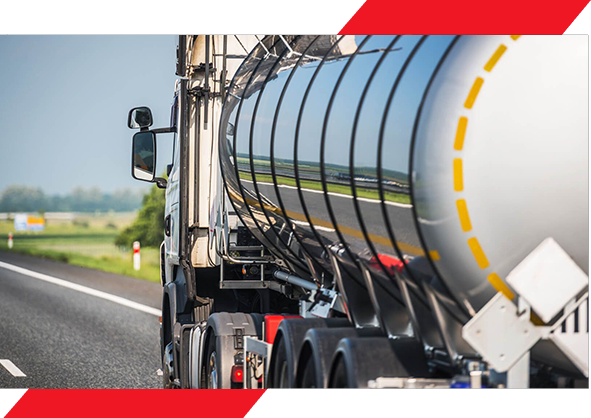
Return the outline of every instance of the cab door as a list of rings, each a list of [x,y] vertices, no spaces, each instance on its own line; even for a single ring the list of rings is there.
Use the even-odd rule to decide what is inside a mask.
[[[179,185],[180,171],[180,136],[177,131],[180,124],[180,118],[178,94],[175,97],[171,111],[171,126],[176,128],[177,130],[174,134],[174,139],[172,165],[169,176],[166,192],[165,221],[165,241],[166,257],[172,264],[178,264],[179,244],[179,205],[180,189]]]

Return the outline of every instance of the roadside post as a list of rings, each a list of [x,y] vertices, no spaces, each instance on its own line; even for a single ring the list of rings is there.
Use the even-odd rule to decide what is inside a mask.
[[[133,262],[134,270],[139,271],[140,269],[140,245],[139,241],[135,241],[133,244]]]
[[[8,237],[8,248],[11,249],[13,248],[13,236],[12,232],[9,232]]]

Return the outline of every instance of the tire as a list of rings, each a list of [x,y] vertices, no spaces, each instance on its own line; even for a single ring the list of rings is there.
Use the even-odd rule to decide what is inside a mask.
[[[297,319],[285,319],[280,323],[271,356],[269,374],[269,388],[290,388],[295,387],[295,378],[300,348],[306,333],[310,328],[321,328],[346,327],[350,323],[345,319],[323,319],[317,318]]]
[[[298,387],[303,388],[318,388],[317,384],[316,367],[315,362],[313,356],[309,356],[306,362],[302,367],[302,376],[298,379],[299,383]]]
[[[347,372],[345,362],[341,354],[335,361],[333,368],[332,374],[329,381],[329,388],[349,388]]]
[[[270,376],[272,380],[269,386],[273,388],[289,388],[289,377],[287,355],[287,349],[285,343],[285,338],[280,337],[278,342],[274,345],[274,349],[276,354],[275,361],[273,365],[273,369]]]
[[[360,330],[350,327],[343,328],[313,328],[308,330],[305,336],[298,360],[298,365],[296,373],[296,382],[295,386],[299,388],[326,388],[328,384],[329,374],[335,351],[340,341],[345,338],[356,338],[368,334],[381,334],[381,330],[377,329]]]
[[[422,343],[412,338],[391,339],[384,337],[367,337],[363,338],[343,338],[339,343],[335,353],[329,375],[328,386],[332,388],[367,388],[370,381],[382,377],[414,377],[418,378],[431,377],[429,370]]]
[[[221,369],[220,365],[219,356],[217,352],[217,337],[212,334],[208,340],[207,353],[204,359],[205,363],[204,372],[205,370],[204,376],[202,376],[202,388],[213,389],[221,388],[220,378],[219,373]]]
[[[161,352],[162,366],[164,371],[166,346],[172,341],[172,326],[169,309],[169,302],[168,297],[169,296],[165,295],[163,300],[162,307],[162,312],[160,330],[160,344]]]

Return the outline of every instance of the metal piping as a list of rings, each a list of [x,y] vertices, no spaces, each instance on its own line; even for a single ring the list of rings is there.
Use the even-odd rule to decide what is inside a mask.
[[[287,273],[280,270],[274,270],[273,275],[276,279],[284,281],[290,283],[308,290],[318,290],[318,286],[314,284],[314,283],[296,276]]]

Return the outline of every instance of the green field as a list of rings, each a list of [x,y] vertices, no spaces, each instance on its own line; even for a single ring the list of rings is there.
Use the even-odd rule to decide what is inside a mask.
[[[158,248],[141,248],[141,271],[134,271],[132,261],[132,249],[119,248],[113,243],[119,231],[135,220],[136,213],[111,213],[109,214],[91,214],[77,215],[73,221],[59,220],[48,220],[44,232],[14,232],[13,221],[0,220],[0,250],[11,251],[43,257],[71,264],[139,278],[156,282],[160,281]],[[8,249],[8,232],[13,232],[14,244],[12,249]]]

